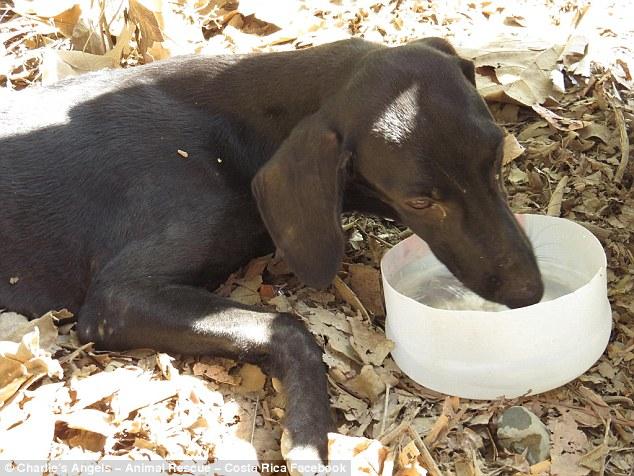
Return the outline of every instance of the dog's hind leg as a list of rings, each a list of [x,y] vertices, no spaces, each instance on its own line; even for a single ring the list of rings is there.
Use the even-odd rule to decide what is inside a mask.
[[[216,355],[261,365],[270,375],[281,379],[287,394],[287,409],[285,425],[292,442],[292,450],[303,459],[327,460],[327,432],[331,430],[332,424],[322,352],[312,335],[298,319],[290,314],[261,312],[214,295],[201,288],[158,280],[137,278],[133,281],[106,281],[101,279],[94,283],[78,316],[78,330],[81,341],[94,341],[99,348],[124,349],[141,347],[182,354]]]

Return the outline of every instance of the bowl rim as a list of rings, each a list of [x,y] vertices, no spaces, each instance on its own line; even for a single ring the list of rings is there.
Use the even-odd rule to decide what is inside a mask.
[[[539,220],[564,221],[575,227],[589,239],[593,246],[597,248],[601,262],[595,273],[580,286],[572,291],[549,301],[541,302],[515,309],[491,310],[453,310],[436,308],[423,303],[397,290],[390,281],[393,273],[389,276],[385,269],[386,260],[393,251],[406,242],[419,241],[433,254],[431,248],[422,238],[415,234],[402,240],[387,251],[380,260],[380,267],[383,284],[400,297],[410,301],[422,309],[428,309],[437,314],[448,316],[465,315],[469,316],[485,314],[500,315],[506,317],[523,315],[525,310],[535,311],[544,310],[556,302],[561,303],[567,300],[576,301],[579,295],[583,294],[607,271],[607,258],[602,244],[593,233],[581,224],[567,218],[536,214],[513,214],[524,229],[527,220]],[[443,264],[444,269],[450,272]],[[384,294],[388,290],[384,289]]]

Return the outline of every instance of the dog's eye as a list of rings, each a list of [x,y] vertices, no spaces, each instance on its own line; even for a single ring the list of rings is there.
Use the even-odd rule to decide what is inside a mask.
[[[435,203],[432,199],[425,197],[419,197],[406,200],[406,204],[411,207],[417,209],[425,209],[430,207]]]

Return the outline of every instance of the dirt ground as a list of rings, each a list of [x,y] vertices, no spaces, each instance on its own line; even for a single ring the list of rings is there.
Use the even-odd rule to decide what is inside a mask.
[[[515,211],[565,217],[585,226],[599,238],[608,256],[608,291],[613,313],[613,332],[607,350],[591,370],[565,386],[543,394],[511,400],[479,401],[449,397],[419,386],[400,372],[388,354],[391,347],[383,332],[384,313],[378,266],[382,254],[410,232],[389,221],[353,215],[342,220],[349,239],[344,267],[326,292],[303,287],[280,260],[268,255],[233,274],[217,292],[240,301],[296,312],[323,345],[340,436],[332,436],[332,457],[352,459],[358,474],[420,474],[465,476],[488,475],[634,475],[634,200],[632,189],[634,174],[630,151],[633,111],[634,33],[628,1],[543,1],[303,0],[299,1],[217,0],[18,0],[0,3],[0,91],[21,89],[102,68],[130,67],[176,55],[259,52],[298,49],[354,36],[394,46],[424,36],[444,36],[477,65],[478,87],[507,136],[504,171],[510,202]],[[0,317],[0,459],[152,459],[201,460],[259,457],[263,460],[279,460],[285,401],[283,390],[256,367],[220,359],[171,356],[144,349],[122,353],[98,352],[78,342],[70,313],[58,309],[31,323],[7,309]],[[539,417],[550,433],[550,459],[530,465],[525,453],[504,451],[497,436],[499,415],[512,405],[521,405]]]

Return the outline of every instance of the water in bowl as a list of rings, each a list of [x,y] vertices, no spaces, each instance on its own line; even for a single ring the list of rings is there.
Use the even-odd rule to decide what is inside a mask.
[[[468,310],[498,312],[508,310],[507,306],[486,300],[467,288],[459,281],[444,267],[438,267],[427,270],[422,262],[414,262],[403,268],[395,287],[397,291],[423,304],[437,309],[454,310]],[[540,263],[540,267],[544,284],[544,296],[540,302],[547,302],[568,294],[584,285],[586,280],[576,272],[556,266]]]

